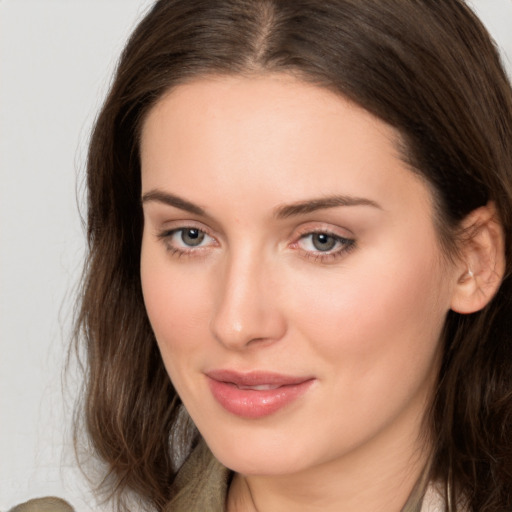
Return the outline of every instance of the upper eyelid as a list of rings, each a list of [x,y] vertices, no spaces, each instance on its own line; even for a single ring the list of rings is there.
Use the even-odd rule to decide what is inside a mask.
[[[144,215],[144,222],[146,222],[158,231],[161,231],[191,227],[197,228],[210,234],[213,233],[218,234],[222,232],[221,227],[216,224],[212,219],[211,223],[208,218],[200,215],[196,216],[192,211],[191,217],[189,213],[181,211],[172,212],[168,207],[161,208],[160,203],[156,202],[142,203],[147,207],[143,209]]]
[[[162,223],[161,227],[157,227],[157,233],[163,233],[167,232],[169,233],[187,229],[197,229],[201,231],[214,238],[216,238],[214,231],[203,223],[199,221],[191,220],[180,221],[176,220],[177,221],[167,221]]]
[[[311,232],[307,232],[299,237],[299,239],[305,238],[309,236],[321,234],[323,234],[334,239],[342,241],[344,240],[348,241],[349,240],[353,240],[353,238],[350,238],[345,236],[330,232],[326,231],[309,231]]]
[[[309,222],[305,225],[301,226],[295,231],[297,233],[293,236],[298,239],[299,238],[309,234],[326,234],[332,236],[336,238],[347,239],[353,239],[354,235],[352,231],[347,228],[339,226],[331,226],[333,225],[326,226],[325,224],[321,225],[311,226]]]

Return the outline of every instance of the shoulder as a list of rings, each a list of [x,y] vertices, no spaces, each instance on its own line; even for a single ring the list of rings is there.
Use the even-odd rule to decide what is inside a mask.
[[[65,500],[55,497],[46,497],[42,498],[32,499],[16,506],[9,510],[9,512],[74,512],[74,509]]]

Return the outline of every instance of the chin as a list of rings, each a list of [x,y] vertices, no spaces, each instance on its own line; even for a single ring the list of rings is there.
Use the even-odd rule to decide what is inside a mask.
[[[269,428],[254,425],[249,432],[242,428],[233,428],[223,434],[205,435],[204,439],[215,456],[222,464],[233,471],[245,475],[285,475],[299,472],[320,461],[312,460],[312,454],[315,450],[310,445],[308,450],[304,449],[312,442],[292,438],[289,432],[285,433],[273,431]]]
[[[214,452],[215,456],[224,466],[237,473],[247,476],[281,476],[288,475],[300,472],[306,468],[304,457],[300,463],[297,459],[297,454],[290,456],[287,454],[277,453],[256,453],[249,449],[246,453],[220,452]]]

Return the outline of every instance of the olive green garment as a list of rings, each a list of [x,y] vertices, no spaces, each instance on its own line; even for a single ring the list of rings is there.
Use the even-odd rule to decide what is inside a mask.
[[[174,498],[166,505],[165,512],[225,512],[227,492],[231,478],[232,472],[215,459],[205,442],[201,440],[180,469],[176,478],[174,488]]]
[[[10,512],[74,512],[74,509],[65,501],[59,498],[52,497],[33,499],[18,505],[8,511]]]

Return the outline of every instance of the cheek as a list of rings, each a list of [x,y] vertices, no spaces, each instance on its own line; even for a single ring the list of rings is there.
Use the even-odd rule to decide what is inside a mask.
[[[180,276],[170,272],[168,264],[158,268],[154,259],[150,265],[144,265],[144,258],[141,263],[141,273],[143,293],[147,312],[159,349],[166,370],[175,389],[182,399],[188,403],[194,403],[189,398],[198,393],[196,381],[192,378],[193,372],[188,370],[195,367],[197,358],[196,354],[201,351],[200,340],[204,340],[204,336],[200,336],[198,328],[205,324],[198,310],[200,305],[195,298],[194,287],[188,286],[186,280],[180,279]]]
[[[208,271],[203,267],[171,264],[170,257],[162,248],[143,242],[141,258],[141,282],[146,310],[167,370],[173,379],[179,369],[188,365],[196,352],[203,351],[207,338],[205,334],[209,324],[209,306],[211,302],[212,292],[208,279]]]
[[[393,381],[416,372],[424,373],[429,371],[438,348],[440,335],[448,307],[447,295],[444,291],[443,274],[437,262],[437,254],[414,253],[409,246],[405,262],[399,255],[405,253],[395,248],[387,252],[382,250],[377,254],[369,253],[356,264],[340,270],[337,276],[325,274],[313,288],[306,283],[296,283],[294,294],[290,294],[298,327],[325,361],[330,362],[333,373],[340,371],[355,385],[359,383],[366,386],[382,384],[387,381]],[[296,293],[301,287],[308,293]]]

